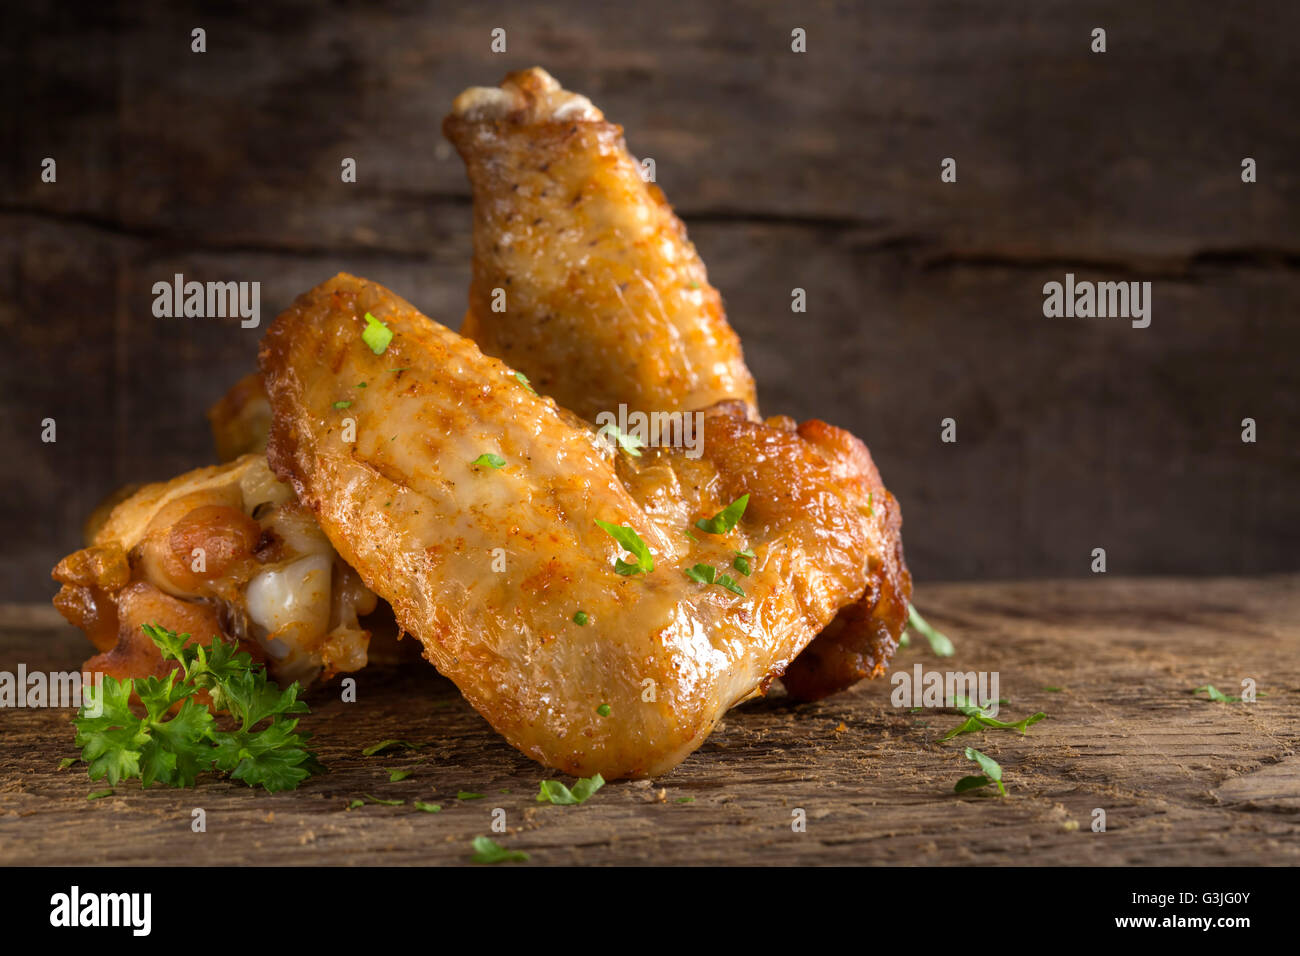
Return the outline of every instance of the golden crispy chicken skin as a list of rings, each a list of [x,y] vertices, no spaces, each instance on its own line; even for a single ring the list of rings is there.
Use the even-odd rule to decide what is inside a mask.
[[[237,640],[281,682],[310,681],[320,672],[353,671],[366,665],[369,636],[356,619],[374,609],[377,599],[337,556],[309,514],[293,499],[292,490],[272,475],[264,455],[246,455],[228,464],[197,469],[165,482],[146,485],[116,504],[96,531],[89,546],[62,559],[52,576],[63,585],[53,602],[67,620],[84,631],[100,653],[85,665],[119,679],[164,675],[170,667],[141,627],[155,623],[206,644],[216,635]]]
[[[378,285],[342,274],[304,295],[271,326],[262,344],[261,361],[274,415],[268,456],[275,472],[290,481],[341,555],[394,610],[399,624],[420,639],[427,656],[510,743],[544,764],[578,775],[651,776],[668,771],[698,747],[727,708],[764,690],[840,608],[861,597],[870,582],[869,554],[892,560],[887,512],[870,504],[888,497],[860,442],[822,423],[777,428],[723,413],[706,416],[701,458],[692,459],[679,449],[647,449],[635,460],[614,453],[596,435],[516,379],[511,369]],[[616,560],[633,560],[596,521],[634,529],[653,555],[652,571],[617,574]],[[729,533],[711,534],[690,528],[744,494],[751,496],[742,519]],[[685,572],[701,564],[733,576],[744,595],[691,579]],[[381,355],[363,341],[363,331],[378,328],[367,313],[393,334]],[[748,577],[732,567],[735,555],[749,549],[755,554]]]
[[[732,398],[757,408],[753,381],[698,255],[659,189],[643,183],[623,143],[621,129],[608,123],[586,98],[562,89],[544,70],[534,68],[509,75],[499,88],[471,88],[457,98],[443,128],[465,160],[474,195],[474,268],[470,308],[461,330],[487,353],[508,360],[534,379],[540,390],[588,418],[621,405],[648,411],[689,411]],[[898,504],[889,498],[892,558],[872,568],[873,578],[894,574],[887,586],[868,588],[860,604],[847,608],[788,670],[783,681],[793,697],[816,700],[883,673],[906,623],[910,583],[902,553]],[[504,289],[503,310],[492,309],[492,295]]]
[[[623,141],[622,128],[608,122],[586,98],[564,91],[545,71],[535,68],[510,74],[499,88],[470,88],[457,97],[443,129],[465,161],[474,196],[474,259],[468,311],[460,332],[530,377],[538,390],[589,421],[624,402],[630,410],[699,409],[728,398],[754,402],[754,386],[737,337],[725,319],[720,296],[709,283],[703,263],[658,187],[645,181]]]

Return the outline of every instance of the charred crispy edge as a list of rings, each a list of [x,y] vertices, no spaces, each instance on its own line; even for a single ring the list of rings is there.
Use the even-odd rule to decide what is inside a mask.
[[[798,433],[835,459],[838,478],[846,485],[856,485],[864,499],[869,492],[872,510],[883,519],[884,554],[868,556],[868,586],[856,601],[843,607],[828,627],[789,665],[782,678],[791,696],[811,701],[844,690],[860,681],[882,675],[905,627],[912,580],[905,563],[901,534],[901,510],[895,498],[885,488],[866,445],[850,433],[815,419],[798,425]]]
[[[906,625],[912,588],[911,576],[906,566],[901,535],[901,514],[895,499],[885,491],[884,501],[875,501],[875,507],[885,509],[888,533],[892,548],[869,570],[870,578],[865,592],[857,601],[841,610],[829,626],[790,664],[782,678],[788,693],[799,700],[817,700],[845,690],[864,679],[872,679],[884,673]]]

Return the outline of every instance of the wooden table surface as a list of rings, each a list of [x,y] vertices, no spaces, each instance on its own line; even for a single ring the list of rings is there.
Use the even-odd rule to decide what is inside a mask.
[[[896,658],[900,668],[998,671],[1005,720],[1046,711],[1027,736],[993,730],[939,742],[962,719],[950,711],[894,708],[884,679],[815,705],[795,705],[775,695],[737,708],[696,754],[663,779],[609,784],[583,807],[536,804],[539,780],[555,776],[508,747],[429,666],[373,667],[359,674],[357,703],[340,702],[337,684],[313,689],[305,725],[330,773],[290,793],[272,795],[210,778],[185,791],[120,785],[114,796],[95,800],[83,766],[58,770],[60,759],[75,754],[68,710],[0,710],[0,864],[467,864],[472,837],[484,834],[530,854],[530,864],[1300,864],[1300,576],[1235,579],[1119,579],[1100,576],[1082,581],[921,585],[917,604],[955,641],[957,656],[943,662],[917,641]],[[8,606],[0,616],[0,670],[74,669],[85,654],[84,640],[44,607]],[[968,744],[991,754],[1004,767],[1008,796],[953,793],[953,783],[974,769],[961,753]],[[1254,703],[1213,703],[1190,692],[1207,683],[1233,695],[1249,676],[1263,695]],[[362,749],[389,737],[426,744],[422,749],[364,757]],[[362,793],[407,803],[346,809]],[[192,810],[205,809],[207,832],[191,832]],[[413,798],[442,804],[438,815],[413,810]],[[1092,831],[1095,807],[1106,811],[1106,832]],[[497,808],[504,809],[507,833],[492,833]],[[806,832],[791,828],[796,808],[806,811]],[[389,783],[388,768],[414,771],[405,781]],[[481,800],[459,801],[460,790],[486,794]]]

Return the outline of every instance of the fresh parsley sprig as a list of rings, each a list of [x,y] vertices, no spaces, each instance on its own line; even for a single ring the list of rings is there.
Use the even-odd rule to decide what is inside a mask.
[[[298,720],[287,715],[309,712],[296,682],[283,691],[269,680],[263,666],[254,664],[249,654],[239,651],[237,644],[214,636],[211,645],[185,645],[190,637],[153,624],[142,627],[166,660],[178,661],[181,667],[165,676],[119,680],[106,675],[101,689],[90,688],[74,722],[77,740],[91,780],[106,779],[114,787],[122,780],[139,778],[143,788],[157,782],[165,786],[194,787],[199,774],[215,770],[271,792],[296,788],[307,777],[325,770],[305,744],[311,735],[297,731]],[[207,707],[199,702],[198,692],[207,691],[216,710],[228,714],[234,729],[222,729]],[[129,706],[134,692],[146,713],[140,717]]]

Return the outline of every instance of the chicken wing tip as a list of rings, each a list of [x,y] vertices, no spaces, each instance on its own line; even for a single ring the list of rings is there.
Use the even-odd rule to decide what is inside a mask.
[[[509,73],[497,87],[470,87],[459,94],[453,102],[451,117],[468,121],[495,121],[514,116],[524,123],[571,120],[602,121],[604,116],[587,97],[564,89],[557,80],[540,66]]]

